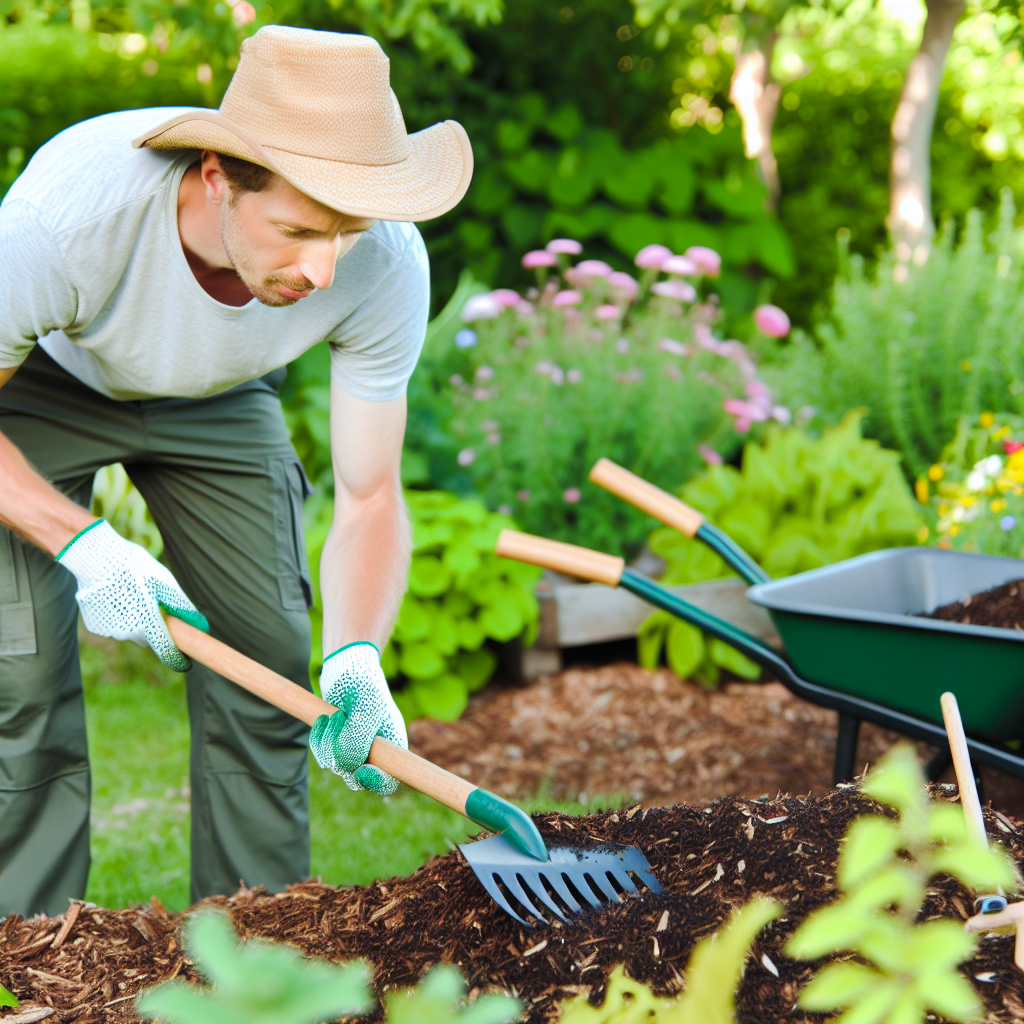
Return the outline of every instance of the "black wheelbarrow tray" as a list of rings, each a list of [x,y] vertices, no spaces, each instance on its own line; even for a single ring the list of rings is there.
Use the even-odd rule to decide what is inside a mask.
[[[940,606],[1024,576],[1024,561],[924,548],[897,548],[872,553],[779,580],[767,581],[762,571],[713,544],[749,583],[760,577],[746,597],[767,609],[785,646],[784,651],[690,603],[613,556],[512,531],[503,531],[497,553],[626,590],[729,644],[766,669],[798,697],[840,713],[834,777],[836,784],[854,778],[859,723],[866,720],[940,748],[928,769],[933,779],[949,764],[948,743],[941,715],[940,696],[947,690],[957,695],[973,760],[1024,778],[1024,751],[1013,747],[1024,734],[1024,632],[956,623],[920,617]],[[710,534],[719,532],[706,522],[701,529]]]

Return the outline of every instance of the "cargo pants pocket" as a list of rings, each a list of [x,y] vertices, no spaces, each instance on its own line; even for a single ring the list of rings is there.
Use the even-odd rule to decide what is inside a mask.
[[[301,465],[297,460],[277,459],[271,461],[269,468],[273,479],[274,505],[274,526],[276,542],[277,576],[282,606],[285,610],[307,612],[313,605],[311,582],[303,528],[303,506],[312,489]]]
[[[32,597],[27,563],[22,542],[5,528],[0,527],[0,656],[33,655],[37,653],[37,646]]]

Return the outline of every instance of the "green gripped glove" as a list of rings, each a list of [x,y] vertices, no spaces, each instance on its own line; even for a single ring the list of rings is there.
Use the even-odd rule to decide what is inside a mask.
[[[163,610],[207,633],[211,631],[208,622],[184,593],[170,571],[140,546],[123,538],[105,520],[99,519],[78,533],[57,556],[56,560],[75,575],[78,585],[76,597],[86,628],[97,635],[120,640],[129,639],[141,646],[150,646],[164,664],[177,672],[187,672],[192,663],[174,644],[161,614]]]
[[[404,720],[393,698],[381,668],[379,653],[374,644],[363,641],[347,645],[334,652],[325,660],[320,678],[321,692],[325,700],[339,709],[335,714],[319,716],[312,726],[309,743],[311,751],[321,768],[327,768],[340,775],[352,790],[369,789],[383,796],[393,794],[400,783],[381,770],[365,763],[374,738],[379,735],[407,750],[408,742]]]

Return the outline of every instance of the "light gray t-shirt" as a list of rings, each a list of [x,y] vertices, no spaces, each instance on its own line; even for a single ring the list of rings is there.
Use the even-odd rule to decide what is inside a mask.
[[[423,344],[428,311],[429,269],[423,240],[411,223],[379,222],[339,260],[333,285],[286,307],[271,308],[252,300],[242,308],[225,305],[204,292],[185,261],[177,229],[177,196],[182,175],[196,159],[195,151],[133,150],[130,141],[151,127],[190,108],[160,108],[113,113],[77,124],[50,140],[35,155],[0,204],[0,368],[19,366],[37,342],[66,370],[97,391],[117,400],[206,396],[271,372],[325,339],[331,344],[332,379],[350,395],[383,402],[402,396]]]

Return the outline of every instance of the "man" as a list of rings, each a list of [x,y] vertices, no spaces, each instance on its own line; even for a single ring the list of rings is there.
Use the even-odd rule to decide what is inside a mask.
[[[278,27],[266,27],[244,43],[239,65],[220,110],[145,110],[112,114],[73,126],[40,149],[0,206],[0,914],[59,913],[84,893],[89,863],[89,779],[76,634],[78,607],[90,631],[150,645],[169,667],[190,668],[163,625],[161,609],[205,629],[260,662],[308,688],[310,586],[301,531],[301,508],[308,486],[285,429],[272,372],[321,340],[331,343],[331,432],[336,492],[335,521],[322,558],[325,656],[321,692],[343,712],[317,722],[310,743],[320,764],[342,774],[351,787],[390,793],[397,783],[364,761],[375,734],[408,742],[378,663],[404,591],[411,542],[398,478],[407,384],[423,341],[428,301],[428,266],[421,237],[409,222],[436,217],[458,203],[471,180],[472,154],[464,129],[450,121],[409,136],[389,84],[387,59],[372,38]],[[199,665],[187,677],[192,740],[192,897],[232,892],[241,881],[278,891],[309,874],[306,727]],[[94,471],[122,461],[164,535],[167,568],[88,513]]]

